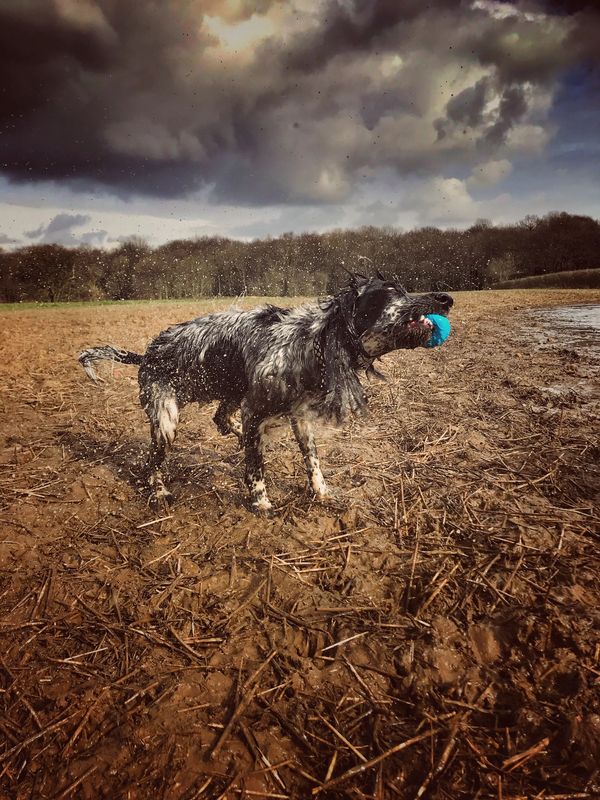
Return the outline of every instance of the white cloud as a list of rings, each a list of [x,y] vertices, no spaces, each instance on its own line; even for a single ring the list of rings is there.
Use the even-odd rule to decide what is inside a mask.
[[[437,177],[423,183],[409,199],[404,201],[404,206],[410,208],[418,213],[420,224],[435,224],[447,226],[464,224],[478,216],[478,208],[477,204],[470,195],[465,182],[457,178],[447,178]]]
[[[510,131],[507,138],[508,149],[515,152],[534,154],[542,154],[552,135],[552,130],[547,126],[532,124],[522,124]]]
[[[512,163],[506,159],[500,159],[498,160],[492,160],[481,164],[474,168],[470,177],[468,178],[466,183],[469,188],[474,188],[490,186],[494,185],[503,180],[512,172]]]

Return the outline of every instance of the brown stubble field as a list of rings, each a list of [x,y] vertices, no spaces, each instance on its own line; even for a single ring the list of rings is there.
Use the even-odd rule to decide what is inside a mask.
[[[148,429],[137,399],[136,369],[105,364],[103,388],[88,383],[74,358],[82,347],[110,342],[139,352],[162,329],[219,303],[175,303],[1,311],[0,611],[0,798],[168,799],[299,798],[593,798],[600,792],[600,661],[598,593],[598,362],[545,334],[528,336],[526,308],[600,301],[600,291],[457,293],[452,336],[440,350],[404,352],[383,359],[388,382],[370,384],[370,416],[320,435],[323,469],[338,498],[325,508],[305,494],[302,462],[287,432],[269,451],[269,488],[278,512],[272,519],[255,518],[244,506],[241,454],[233,437],[221,438],[211,421],[214,408],[186,408],[167,473],[178,500],[167,512],[147,508],[135,485],[146,454]],[[569,391],[546,390],[567,382]]]

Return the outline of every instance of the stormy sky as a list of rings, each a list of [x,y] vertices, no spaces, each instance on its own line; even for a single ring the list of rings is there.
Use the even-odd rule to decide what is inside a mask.
[[[154,245],[170,239],[219,234],[242,238],[373,224],[410,228],[424,225],[467,226],[482,216],[498,223],[559,209],[600,217],[600,13],[597,2],[530,0],[514,3],[471,0],[2,0],[0,7],[0,248],[45,242],[110,246],[136,234]]]

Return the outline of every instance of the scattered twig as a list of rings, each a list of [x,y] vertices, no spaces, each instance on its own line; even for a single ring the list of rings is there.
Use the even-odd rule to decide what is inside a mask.
[[[341,775],[324,783],[320,786],[313,789],[311,794],[315,795],[338,784],[375,766],[392,755],[412,746],[425,739],[432,737],[438,733],[440,729],[438,728],[407,740],[401,743],[396,745],[385,752],[370,760],[354,767],[348,770]]]
[[[255,685],[259,677],[278,652],[272,651],[267,658],[251,676],[245,683],[242,689],[242,697],[237,706],[234,710],[220,735],[211,749],[209,755],[214,759],[225,742],[229,735],[236,721],[248,706],[254,697]]]

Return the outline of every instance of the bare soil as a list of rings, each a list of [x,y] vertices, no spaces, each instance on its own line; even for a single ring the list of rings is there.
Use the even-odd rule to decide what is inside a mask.
[[[320,434],[321,463],[338,499],[320,507],[307,495],[301,459],[287,432],[269,452],[269,488],[278,512],[271,520],[254,517],[244,506],[242,456],[234,439],[220,437],[211,420],[214,408],[186,408],[167,474],[178,500],[164,515],[149,510],[135,485],[147,450],[147,424],[138,403],[135,367],[106,366],[101,390],[87,382],[74,357],[83,346],[108,342],[140,351],[167,324],[189,318],[203,308],[197,303],[31,310],[2,313],[0,502],[0,797],[22,799],[350,798],[588,798],[600,796],[600,705],[598,460],[598,360],[591,351],[574,350],[550,333],[534,334],[525,309],[600,300],[600,291],[457,293],[452,336],[440,350],[396,353],[383,359],[388,382],[369,384],[370,416]]]

